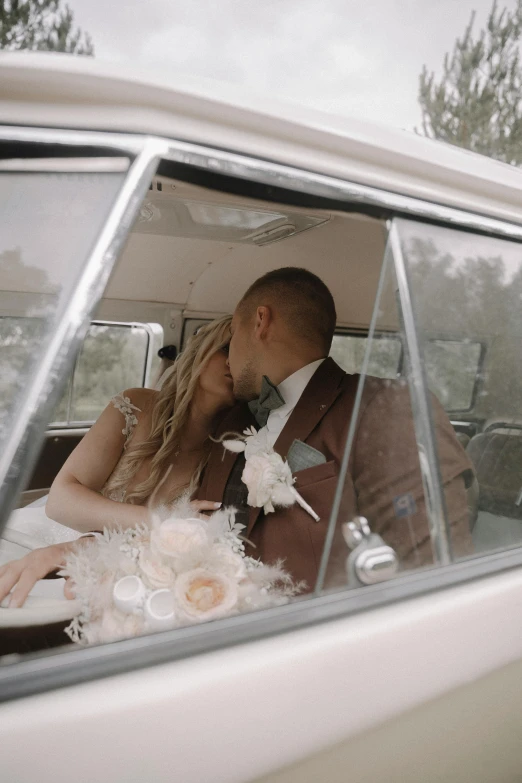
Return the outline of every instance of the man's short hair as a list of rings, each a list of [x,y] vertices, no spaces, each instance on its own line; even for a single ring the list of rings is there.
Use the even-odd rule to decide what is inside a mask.
[[[274,304],[282,315],[289,329],[299,338],[321,346],[327,353],[330,349],[336,325],[336,313],[335,304],[331,293],[323,281],[314,274],[304,269],[295,267],[286,267],[269,272],[254,282],[242,298],[237,309],[242,317],[251,315],[258,306]]]

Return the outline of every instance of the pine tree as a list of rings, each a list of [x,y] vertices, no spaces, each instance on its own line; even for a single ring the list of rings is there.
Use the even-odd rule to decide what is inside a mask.
[[[422,113],[422,131],[426,136],[448,142],[514,165],[522,165],[522,65],[520,61],[519,44],[522,32],[522,0],[516,0],[515,10],[499,9],[495,0],[484,29],[475,37],[473,31],[475,16],[474,12],[463,36],[456,41],[452,54],[445,54],[442,78],[437,82],[435,75],[424,66],[420,79],[419,97]]]
[[[0,50],[12,50],[55,51],[71,53],[79,55],[94,55],[94,49],[91,38],[80,29],[74,29],[74,18],[69,6],[61,6],[61,0],[0,0]]]

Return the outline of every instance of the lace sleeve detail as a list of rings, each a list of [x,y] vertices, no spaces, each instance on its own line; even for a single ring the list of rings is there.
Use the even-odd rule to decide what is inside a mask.
[[[125,446],[126,446],[138,422],[138,419],[134,412],[141,412],[141,409],[131,403],[129,398],[120,393],[112,398],[111,402],[117,410],[121,412],[125,420],[125,426],[121,433],[125,436]]]

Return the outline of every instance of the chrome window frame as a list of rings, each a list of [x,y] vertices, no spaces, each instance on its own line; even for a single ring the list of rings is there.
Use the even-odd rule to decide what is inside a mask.
[[[373,207],[387,212],[390,217],[405,217],[522,243],[522,225],[467,211],[434,203],[241,154],[193,143],[150,136],[49,129],[0,127],[0,140],[82,147],[94,147],[123,152],[136,157],[101,235],[87,263],[75,306],[80,305],[80,317],[74,319],[67,312],[67,325],[62,327],[45,362],[45,373],[60,373],[67,365],[67,357],[73,354],[82,339],[96,303],[101,296],[110,272],[159,162],[165,160],[197,168],[205,172],[340,202],[339,206]],[[22,661],[0,666],[0,701],[7,700],[141,668],[294,630],[310,624],[331,621],[344,616],[464,583],[522,566],[522,546],[450,564],[406,573],[389,582],[359,589],[312,596],[284,606],[229,618],[205,624],[90,648],[38,653],[25,656]],[[41,372],[32,398],[36,413],[18,424],[19,444],[24,446],[27,431],[37,443],[43,436],[48,405],[37,410],[46,381]],[[17,490],[17,482],[13,481],[14,491],[6,495],[8,503]],[[94,270],[99,278],[92,280]]]

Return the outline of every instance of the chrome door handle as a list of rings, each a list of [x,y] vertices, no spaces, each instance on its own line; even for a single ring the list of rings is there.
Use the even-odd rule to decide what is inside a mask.
[[[399,565],[398,557],[394,549],[386,544],[379,535],[372,533],[367,520],[363,517],[355,517],[353,521],[342,524],[342,531],[345,542],[351,550],[346,562],[346,568],[349,586],[370,585],[389,580],[396,575]]]

